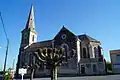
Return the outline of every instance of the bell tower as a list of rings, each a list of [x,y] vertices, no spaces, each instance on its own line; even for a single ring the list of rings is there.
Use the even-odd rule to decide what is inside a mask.
[[[31,7],[28,19],[26,24],[25,29],[22,30],[22,36],[21,43],[20,47],[25,47],[37,41],[37,32],[35,30],[34,15],[34,9],[32,4]]]
[[[16,76],[18,76],[18,72],[19,68],[23,67],[27,61],[26,55],[27,55],[24,51],[25,47],[29,46],[31,44],[36,42],[37,40],[37,32],[35,30],[34,16],[34,9],[32,4],[31,7],[28,18],[25,28],[21,31],[22,35],[21,42],[19,50],[18,60],[16,68]]]

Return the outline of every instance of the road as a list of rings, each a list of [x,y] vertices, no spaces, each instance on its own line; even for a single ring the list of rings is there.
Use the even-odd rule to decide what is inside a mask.
[[[106,76],[91,76],[77,77],[58,77],[58,80],[120,80],[120,75],[108,75]],[[50,80],[50,78],[36,78],[33,80]],[[17,80],[22,80],[20,79],[14,79]],[[23,79],[26,80],[30,80],[28,79]]]

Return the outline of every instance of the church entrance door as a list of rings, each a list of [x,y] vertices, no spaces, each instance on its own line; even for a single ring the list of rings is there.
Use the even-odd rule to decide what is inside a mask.
[[[81,65],[81,74],[83,74],[84,76],[85,72],[85,66],[83,65]]]

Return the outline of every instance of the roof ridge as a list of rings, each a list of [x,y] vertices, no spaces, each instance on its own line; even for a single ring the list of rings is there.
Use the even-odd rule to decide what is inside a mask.
[[[80,40],[84,40],[95,41],[99,41],[86,34],[81,34],[83,35],[78,35],[78,36]]]

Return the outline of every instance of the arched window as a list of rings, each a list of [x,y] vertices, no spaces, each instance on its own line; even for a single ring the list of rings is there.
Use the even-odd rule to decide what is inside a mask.
[[[68,54],[67,56],[67,46],[65,44],[63,47],[65,50],[63,56],[65,56],[67,59]]]
[[[98,48],[94,47],[94,52],[96,58],[97,56],[97,49]]]
[[[89,47],[87,44],[87,58],[90,58]]]
[[[66,50],[64,51],[63,55],[65,58],[66,63],[69,56],[69,48],[67,44],[63,44],[60,46]]]
[[[86,48],[83,48],[83,58],[86,58],[87,57]]]
[[[32,37],[32,41],[34,41],[34,34]]]
[[[45,66],[43,62],[39,62],[39,69],[38,67],[39,71],[44,71],[44,66]],[[48,69],[49,69],[49,67],[45,67]]]
[[[98,52],[100,58],[101,56],[101,48],[102,47],[98,46]]]
[[[68,45],[64,43],[64,44],[61,45],[62,48],[64,48],[64,52],[63,55],[65,58],[64,62],[63,60],[62,68],[68,68],[68,59],[69,53],[69,49]]]

